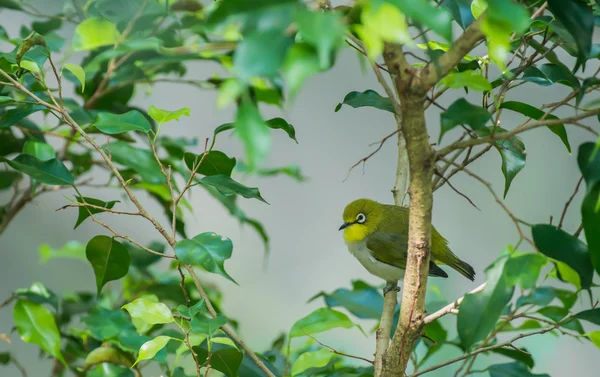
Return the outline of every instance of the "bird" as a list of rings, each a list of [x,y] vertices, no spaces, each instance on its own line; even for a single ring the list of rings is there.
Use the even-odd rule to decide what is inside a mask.
[[[407,261],[408,239],[409,208],[393,205],[382,204],[369,199],[362,198],[353,201],[346,206],[343,213],[343,223],[338,230],[344,230],[343,237],[349,251],[365,268],[370,273],[386,281],[387,285],[384,289],[384,295],[391,290],[398,291],[397,282],[403,279]],[[470,280],[474,282],[475,272],[472,266],[461,260],[450,250],[447,240],[432,226],[431,237],[431,255],[429,267],[429,276],[448,278],[448,274],[437,264],[446,264]]]

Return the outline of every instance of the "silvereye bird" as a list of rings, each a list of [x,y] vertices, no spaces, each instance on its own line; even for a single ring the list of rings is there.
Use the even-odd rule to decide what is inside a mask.
[[[409,208],[383,204],[367,199],[358,199],[347,205],[343,214],[343,223],[339,230],[344,230],[344,238],[349,250],[369,272],[383,279],[387,282],[384,293],[397,288],[397,281],[403,279],[407,261]],[[446,264],[474,282],[475,271],[472,266],[461,260],[450,250],[445,239],[432,226],[431,243],[431,258],[428,275],[447,278],[448,274],[435,263]]]

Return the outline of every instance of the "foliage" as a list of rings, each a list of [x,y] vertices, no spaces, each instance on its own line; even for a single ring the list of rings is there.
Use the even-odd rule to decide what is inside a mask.
[[[374,362],[324,346],[314,336],[333,329],[364,332],[354,319],[379,321],[385,302],[379,289],[355,280],[351,287],[316,295],[325,305],[304,316],[262,353],[253,353],[236,334],[237,321],[222,312],[223,296],[195,274],[195,268],[235,282],[224,266],[236,249],[230,239],[207,230],[192,237],[184,227],[192,209],[183,194],[203,189],[235,218],[258,233],[268,250],[269,235],[261,223],[240,210],[238,201],[253,199],[269,204],[258,189],[238,182],[240,173],[265,177],[284,174],[301,181],[305,179],[297,165],[266,167],[273,133],[283,133],[297,144],[297,128],[281,117],[265,119],[263,107],[285,108],[312,76],[326,72],[338,63],[340,50],[352,46],[380,74],[385,68],[375,61],[397,43],[417,59],[398,64],[443,73],[423,95],[431,106],[444,93],[476,92],[481,103],[459,98],[441,112],[439,143],[454,136],[456,140],[437,150],[435,190],[459,172],[474,176],[466,167],[493,147],[501,155],[505,197],[526,164],[525,144],[518,134],[537,127],[548,128],[571,153],[568,126],[574,124],[598,134],[580,121],[600,114],[597,101],[580,106],[585,95],[600,88],[600,79],[584,70],[587,61],[597,61],[600,50],[591,41],[600,7],[577,0],[550,1],[474,0],[359,0],[332,9],[328,1],[319,1],[319,8],[297,0],[227,0],[204,2],[193,0],[107,0],[67,1],[60,12],[46,16],[24,1],[0,0],[1,13],[34,15],[35,21],[10,37],[0,25],[0,39],[11,47],[0,53],[0,190],[15,193],[0,209],[0,235],[24,205],[48,191],[65,190],[64,210],[72,210],[74,229],[89,218],[111,235],[95,235],[84,245],[72,241],[57,249],[40,245],[41,260],[70,258],[92,265],[97,291],[58,295],[40,282],[15,291],[0,307],[12,304],[14,325],[22,341],[38,345],[43,356],[55,360],[54,377],[68,370],[79,376],[135,376],[151,364],[170,376],[206,376],[211,369],[230,377],[279,376],[371,376]],[[480,179],[518,227],[520,241],[507,247],[486,271],[486,287],[466,295],[458,307],[457,338],[450,338],[452,323],[442,316],[425,320],[420,346],[412,350],[412,369],[417,376],[447,365],[430,365],[431,357],[443,349],[460,348],[465,377],[478,353],[492,353],[509,361],[487,367],[490,376],[544,376],[533,355],[512,343],[523,337],[550,332],[579,339],[600,348],[600,312],[592,292],[600,266],[600,142],[591,141],[577,147],[577,161],[586,189],[580,209],[583,226],[573,233],[561,228],[568,202],[558,224],[530,224],[515,217],[488,183]],[[235,111],[234,122],[217,126],[199,151],[196,139],[166,137],[160,130],[185,117],[198,115],[189,109],[136,108],[130,101],[136,89],[162,80],[217,91],[217,107]],[[348,93],[334,110],[369,107],[399,116],[397,98],[381,78],[386,93],[367,88]],[[505,101],[508,92],[522,85],[552,86],[560,83],[573,91],[564,101],[538,108],[525,102]],[[98,216],[138,216],[152,223],[160,240],[144,246],[100,220]],[[485,56],[468,56],[473,44],[444,72],[444,66],[461,40],[452,34],[454,21],[467,34],[479,29],[487,47]],[[191,61],[216,63],[226,78],[185,79]],[[217,134],[233,131],[245,149],[243,158],[234,158],[218,148]],[[98,171],[108,172],[110,195],[102,199],[85,196]],[[140,191],[160,206],[172,224],[161,225],[138,197]],[[522,125],[501,127],[502,115],[511,111],[526,118]],[[574,100],[578,114],[561,119],[552,112]],[[0,364],[22,367],[12,353],[0,353]],[[586,310],[573,309],[575,301],[589,294],[593,301]],[[554,49],[562,49],[574,58],[574,64],[557,59]],[[136,207],[135,213],[121,209],[120,192]],[[65,40],[58,30],[73,30],[72,40]],[[428,305],[434,313],[443,306],[428,299]],[[171,262],[165,271],[157,262],[166,259]],[[83,57],[79,62],[70,57],[72,51]],[[531,226],[532,240],[521,228]],[[119,280],[122,290],[106,284]],[[506,342],[507,332],[521,333]],[[456,139],[459,126],[466,132]],[[463,163],[455,162],[467,150]]]

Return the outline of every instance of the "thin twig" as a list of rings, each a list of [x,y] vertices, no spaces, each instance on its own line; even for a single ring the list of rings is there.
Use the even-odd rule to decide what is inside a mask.
[[[311,338],[320,345],[328,349],[334,353],[343,356],[360,360],[367,362],[374,365],[374,361],[368,359],[360,356],[357,356],[345,353],[337,350],[332,347],[322,343],[317,338],[310,334],[306,332],[302,329],[302,332],[307,336]]]
[[[558,225],[558,229],[561,229],[562,227],[565,216],[570,205],[577,193],[579,189],[584,177],[582,175],[578,181],[576,185],[575,189],[573,193],[570,197],[565,204],[563,211],[562,211]]]

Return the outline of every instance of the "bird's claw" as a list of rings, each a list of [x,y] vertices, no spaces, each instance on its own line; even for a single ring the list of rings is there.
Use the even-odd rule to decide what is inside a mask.
[[[401,292],[399,291],[401,290],[400,287],[396,284],[398,283],[389,283],[384,287],[383,292],[383,294],[384,296],[391,291]]]

